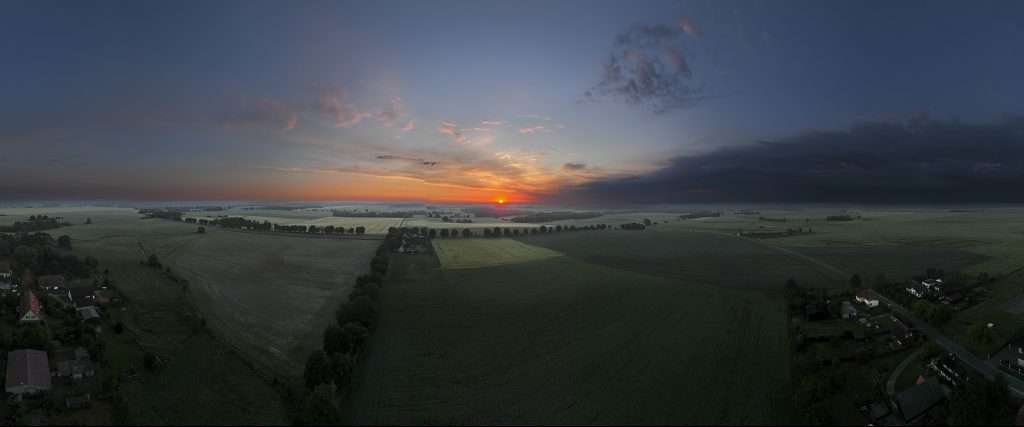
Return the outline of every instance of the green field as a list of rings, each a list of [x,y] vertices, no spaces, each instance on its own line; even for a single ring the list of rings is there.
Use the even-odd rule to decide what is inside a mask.
[[[442,268],[472,268],[502,265],[541,260],[561,256],[561,253],[541,247],[527,244],[516,240],[502,238],[498,239],[457,239],[434,239],[433,245]]]
[[[725,234],[709,232],[697,232],[681,229],[656,230],[625,231],[619,230],[565,232],[519,238],[522,242],[544,247],[560,252],[579,260],[615,268],[693,282],[745,288],[780,289],[789,278],[795,278],[801,285],[813,287],[842,286],[847,278],[810,260],[769,247],[753,240]]]
[[[110,311],[111,320],[102,336],[107,343],[108,374],[132,368],[144,373],[138,380],[121,383],[119,392],[124,400],[124,415],[120,419],[124,422],[143,424],[278,424],[287,422],[281,396],[244,359],[227,345],[202,328],[199,318],[183,289],[162,271],[138,264],[138,251],[133,241],[113,239],[75,242],[75,253],[92,254],[101,260],[100,269],[110,269],[110,279],[130,301],[126,311]],[[150,373],[143,367],[143,354],[148,350],[158,354],[165,362],[165,368],[159,373]],[[111,334],[111,325],[121,319],[129,331],[121,335]]]
[[[385,308],[367,351],[370,356],[361,362],[361,378],[346,405],[347,421],[357,424],[578,424],[781,423],[789,393],[789,348],[783,297],[780,292],[736,290],[690,283],[563,258],[477,269],[442,269],[430,256],[396,256],[390,279],[381,296]]]

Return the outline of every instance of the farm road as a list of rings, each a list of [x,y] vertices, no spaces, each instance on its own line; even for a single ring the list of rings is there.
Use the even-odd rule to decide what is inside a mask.
[[[712,231],[712,233],[721,234],[747,240],[769,248],[781,253],[786,256],[799,260],[822,273],[827,277],[831,276],[832,280],[837,280],[841,282],[846,282],[850,275],[829,264],[827,264],[817,259],[764,241],[760,239],[751,238],[728,233]]]

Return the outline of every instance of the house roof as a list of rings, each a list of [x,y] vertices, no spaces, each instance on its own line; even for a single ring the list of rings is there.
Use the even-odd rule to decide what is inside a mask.
[[[8,388],[25,385],[40,387],[47,387],[51,386],[51,381],[47,353],[44,351],[26,349],[10,351],[8,357],[5,386]]]
[[[12,269],[10,263],[6,261],[0,261],[0,272],[11,272]]]
[[[37,281],[38,285],[44,287],[60,286],[64,286],[66,282],[63,275],[46,275],[44,276],[40,276]]]
[[[85,287],[69,288],[69,293],[72,303],[77,307],[84,307],[96,305],[95,288],[91,286]]]
[[[29,291],[21,295],[20,304],[20,310],[19,312],[21,316],[30,311],[35,314],[36,317],[42,319],[42,313],[41,306],[38,299],[33,292]]]
[[[866,290],[857,294],[856,297],[860,299],[871,300],[878,301],[879,299],[878,295],[872,290]]]
[[[946,397],[944,390],[936,380],[933,378],[927,380],[923,383],[914,386],[897,394],[896,399],[901,413],[906,421],[915,419],[940,402]]]

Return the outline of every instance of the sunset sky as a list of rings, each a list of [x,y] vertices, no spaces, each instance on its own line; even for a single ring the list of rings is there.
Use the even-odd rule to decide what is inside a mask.
[[[1024,201],[1024,24],[1024,2],[859,1],[617,2],[580,1],[373,1],[218,1],[69,2],[3,1],[0,11],[0,200],[63,199],[163,200],[410,200],[468,202],[668,203],[672,202],[745,201]]]

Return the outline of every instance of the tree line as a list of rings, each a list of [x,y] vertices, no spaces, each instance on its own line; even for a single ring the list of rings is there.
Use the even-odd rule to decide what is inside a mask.
[[[13,233],[22,233],[35,232],[59,228],[62,226],[71,226],[72,224],[66,221],[61,221],[57,218],[50,218],[45,215],[36,216],[32,215],[25,221],[17,221],[10,225],[0,225],[0,232]]]
[[[335,315],[335,323],[327,327],[323,335],[322,348],[308,354],[303,375],[305,390],[302,397],[293,402],[294,421],[300,425],[336,425],[341,419],[339,400],[343,398],[353,374],[359,350],[369,337],[369,330],[380,308],[379,294],[389,267],[391,253],[401,244],[401,235],[411,230],[392,227],[370,261],[370,273],[356,277],[355,285],[346,302],[339,306]]]

